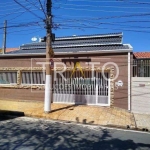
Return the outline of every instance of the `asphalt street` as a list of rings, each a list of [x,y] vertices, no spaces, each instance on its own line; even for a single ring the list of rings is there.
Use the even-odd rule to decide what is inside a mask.
[[[74,150],[150,150],[150,133],[145,133],[128,131],[112,129],[104,128],[97,126],[78,125],[73,123],[66,123],[47,120],[41,119],[36,119],[25,117],[20,117],[11,119],[7,118],[0,118],[0,150],[65,150],[69,149]]]

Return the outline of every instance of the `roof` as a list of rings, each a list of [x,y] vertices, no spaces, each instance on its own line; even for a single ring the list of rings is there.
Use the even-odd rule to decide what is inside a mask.
[[[139,59],[142,58],[150,58],[150,52],[134,52],[133,54],[135,58]]]
[[[62,37],[56,38],[54,42],[52,42],[52,46],[55,54],[58,53],[70,53],[93,52],[112,51],[118,51],[123,52],[128,51],[132,51],[132,48],[130,44],[122,44],[122,40],[123,34],[121,33],[114,33],[110,34],[102,34],[92,35],[74,36]],[[24,44],[20,46],[20,50],[18,51],[14,51],[6,53],[8,54],[28,54],[32,53],[33,54],[38,53],[36,54],[41,53],[45,54],[46,50],[46,43],[44,42],[37,42],[39,43],[34,43]]]
[[[75,39],[82,39],[86,38],[86,39],[90,38],[94,38],[107,37],[114,37],[112,36],[116,37],[117,36],[122,37],[123,35],[123,33],[121,32],[117,33],[115,33],[101,34],[87,35],[83,35],[75,36],[77,35],[73,36],[69,36],[61,37],[56,38],[56,40],[67,40],[72,39],[70,40]]]
[[[103,45],[101,46],[92,46],[88,47],[90,46],[73,47],[57,48],[53,48],[55,54],[56,53],[67,53],[71,52],[73,53],[82,52],[101,51],[105,51],[110,50],[108,51],[115,50],[122,50],[122,53],[125,49],[126,51],[130,49],[130,46],[128,45]],[[44,53],[46,52],[45,48],[42,48],[38,50],[36,49],[30,49],[15,51],[10,52],[9,54],[16,54],[20,53],[18,54],[31,53]]]
[[[16,51],[20,49],[18,48],[6,48],[6,52]]]
[[[6,52],[10,52],[19,50],[19,48],[6,48]],[[2,53],[2,51],[4,50],[0,49],[0,53]]]

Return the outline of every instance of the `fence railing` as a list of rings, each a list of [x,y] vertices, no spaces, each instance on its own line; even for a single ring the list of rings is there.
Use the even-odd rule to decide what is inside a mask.
[[[133,60],[133,77],[150,77],[150,59],[135,59],[137,60]]]

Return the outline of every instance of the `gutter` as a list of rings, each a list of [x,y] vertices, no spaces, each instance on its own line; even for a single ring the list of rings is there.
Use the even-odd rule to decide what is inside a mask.
[[[129,51],[128,54],[128,110],[131,111],[131,56]]]
[[[0,55],[0,58],[11,57],[21,57],[34,56],[46,56],[46,54],[44,53],[27,53],[23,54],[4,54]]]
[[[102,50],[90,51],[86,51],[70,52],[55,52],[55,56],[63,55],[67,56],[68,55],[75,55],[80,54],[78,55],[83,54],[97,54],[112,53],[119,53],[132,52],[133,50],[132,46],[129,44],[124,44],[127,45],[131,48],[127,49],[123,49],[113,50]],[[0,58],[11,57],[25,57],[29,56],[27,57],[32,56],[46,56],[46,52],[44,53],[29,53],[17,54],[19,53],[15,54],[4,54],[0,55]]]
[[[112,53],[119,53],[132,52],[132,50],[120,50],[122,51],[118,50],[117,51],[115,50],[103,50],[105,51],[100,50],[98,51],[86,51],[82,52],[84,51],[78,52],[57,52],[53,55],[57,56],[60,55],[65,55],[65,56],[69,55],[73,55],[80,54],[78,55],[83,54],[97,54]],[[0,55],[0,58],[11,57],[26,57],[29,56],[27,57],[32,56],[46,56],[46,53],[27,53],[25,54],[10,54]]]

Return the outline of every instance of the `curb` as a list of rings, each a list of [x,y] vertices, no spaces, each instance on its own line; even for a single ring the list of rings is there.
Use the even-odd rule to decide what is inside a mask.
[[[48,118],[43,116],[39,117],[38,115],[29,115],[27,114],[24,116],[29,117],[36,118],[36,119],[40,118],[48,120],[59,121],[65,123],[72,123],[76,124],[85,125],[95,126],[100,127],[98,126],[111,128],[121,129],[132,130],[143,131],[141,130],[140,130],[136,128],[133,126],[126,125],[126,126],[115,125],[111,124],[103,125],[99,124],[95,124],[85,123],[72,121],[68,120],[69,121],[65,120],[56,119]]]
[[[91,125],[98,126],[107,127],[119,129],[124,129],[128,130],[141,131],[150,132],[150,129],[146,128],[148,127],[137,127],[136,124],[136,120],[135,122],[135,126],[130,125],[126,125],[126,126],[121,125],[107,124],[108,125],[95,124],[85,123],[66,120],[55,119],[49,118],[43,116],[28,114],[23,112],[13,111],[0,110],[0,116],[4,117],[5,116],[11,118],[18,117],[22,117],[24,116],[34,118],[40,119],[41,118],[49,120],[60,121],[66,123],[73,123],[83,125],[89,125],[93,126]]]
[[[4,116],[2,115],[9,116],[19,116],[17,117],[25,116],[24,112],[14,111],[0,110],[0,116]]]

